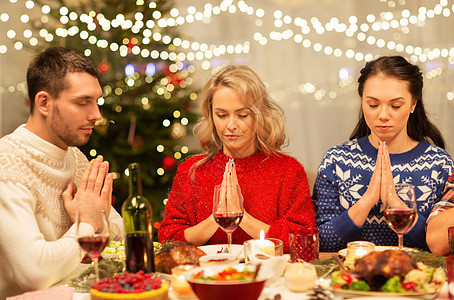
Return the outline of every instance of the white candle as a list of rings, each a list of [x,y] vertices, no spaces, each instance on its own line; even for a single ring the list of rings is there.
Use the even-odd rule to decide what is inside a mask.
[[[349,242],[347,245],[347,252],[344,264],[347,268],[348,269],[353,269],[355,261],[360,258],[375,250],[375,246],[373,243],[365,241],[352,241],[354,242]]]
[[[286,283],[287,287],[293,292],[305,292],[312,288],[317,278],[316,270],[314,265],[306,263],[292,263],[287,266],[284,276]]]
[[[271,256],[275,256],[275,244],[271,241],[264,238],[265,235],[263,230],[261,230],[260,233],[260,239],[255,241],[258,248],[262,252]]]
[[[368,250],[363,248],[364,247],[360,246],[356,249],[355,257],[358,258],[360,258],[366,255],[367,253],[368,255]]]
[[[187,281],[186,281],[184,273],[189,270],[193,269],[196,266],[190,265],[180,265],[173,268],[172,267],[171,274],[172,272],[171,279],[171,285],[173,290],[178,296],[185,297],[195,297],[195,295],[192,290],[192,289]]]

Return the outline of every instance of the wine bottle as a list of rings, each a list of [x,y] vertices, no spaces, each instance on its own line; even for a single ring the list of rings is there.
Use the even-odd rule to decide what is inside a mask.
[[[126,237],[125,241],[126,263],[127,272],[135,273],[141,270],[147,273],[155,272],[154,259],[152,217],[152,208],[151,204],[142,194],[142,187],[140,165],[137,163],[132,163],[128,165],[129,173],[129,196],[122,206],[122,214]]]

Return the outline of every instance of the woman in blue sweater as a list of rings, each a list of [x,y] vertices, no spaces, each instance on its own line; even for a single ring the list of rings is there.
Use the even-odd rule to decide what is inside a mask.
[[[454,169],[454,163],[450,155],[444,150],[445,144],[440,131],[428,118],[422,100],[423,77],[418,66],[412,65],[400,56],[380,57],[366,64],[358,80],[358,92],[361,99],[361,109],[360,118],[348,142],[331,148],[324,156],[319,168],[313,192],[313,200],[316,210],[316,224],[320,231],[320,251],[337,251],[345,247],[348,242],[356,240],[368,240],[378,245],[397,246],[397,235],[387,224],[383,215],[384,206],[380,198],[399,182],[414,184],[418,209],[416,224],[404,237],[404,246],[428,250],[425,235],[425,222],[433,206],[439,201],[446,181]]]

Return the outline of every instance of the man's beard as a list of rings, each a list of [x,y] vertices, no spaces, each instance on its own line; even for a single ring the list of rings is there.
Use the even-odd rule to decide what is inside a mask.
[[[54,112],[53,117],[51,120],[51,128],[56,136],[65,144],[68,146],[80,147],[88,143],[90,135],[88,133],[86,140],[77,135],[77,133],[73,132],[62,117],[59,110],[58,105],[54,104]]]

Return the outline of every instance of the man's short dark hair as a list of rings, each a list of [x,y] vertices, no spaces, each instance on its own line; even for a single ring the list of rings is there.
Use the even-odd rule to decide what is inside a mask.
[[[36,56],[30,64],[27,71],[27,77],[28,95],[30,102],[30,113],[33,113],[35,102],[35,97],[38,92],[43,91],[47,91],[53,98],[58,98],[60,92],[66,89],[67,87],[65,80],[66,75],[71,72],[82,72],[87,73],[97,78],[99,75],[99,71],[92,61],[84,55],[74,50],[62,47],[50,47],[45,50]]]

